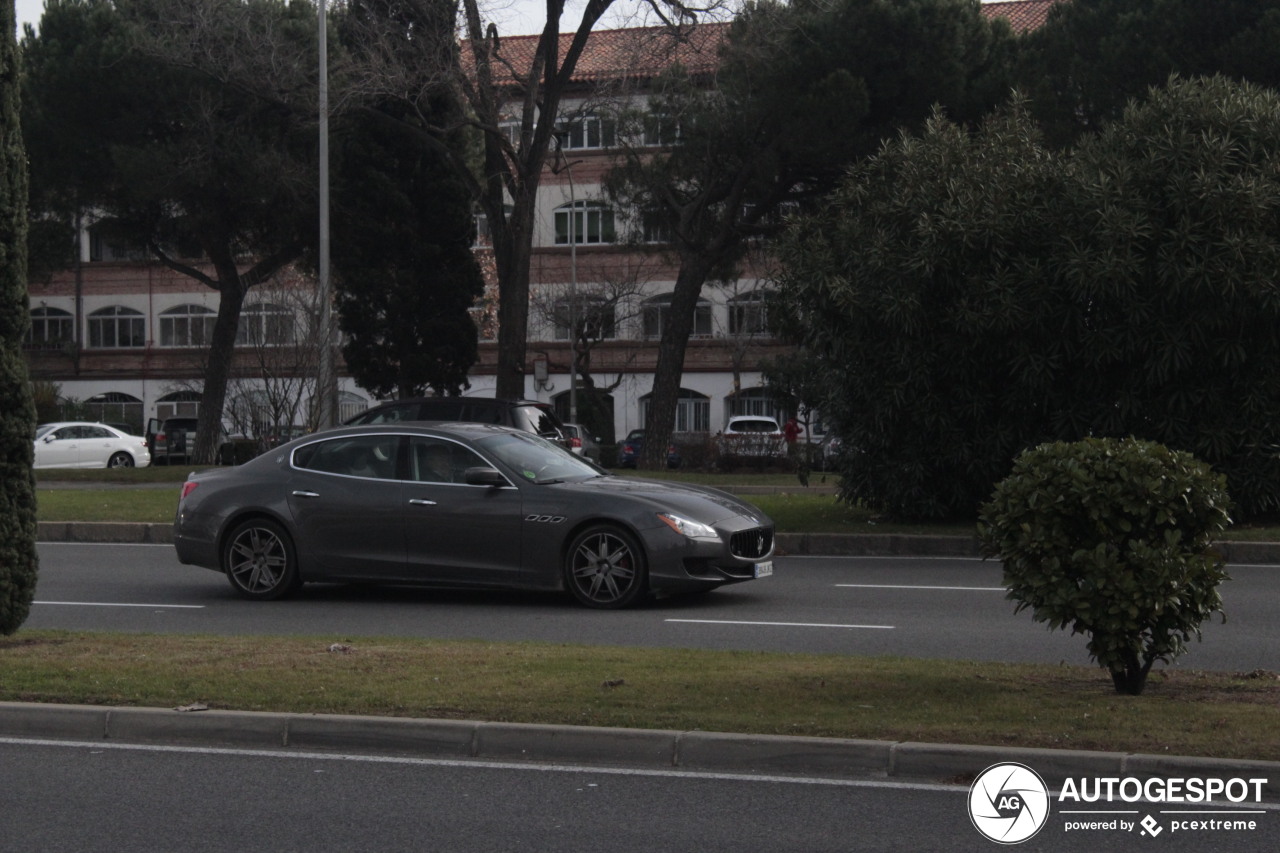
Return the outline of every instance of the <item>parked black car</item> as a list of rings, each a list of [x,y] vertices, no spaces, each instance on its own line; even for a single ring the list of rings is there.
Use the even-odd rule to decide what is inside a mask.
[[[162,420],[153,418],[148,421],[146,439],[153,465],[167,465],[188,460],[190,453],[194,448],[195,436],[198,422],[196,418],[170,418]]]
[[[453,421],[489,424],[509,427],[548,438],[568,447],[569,443],[568,432],[550,405],[538,401],[514,400],[486,397],[427,397],[392,401],[369,409],[345,421],[345,426],[361,426],[409,421]]]

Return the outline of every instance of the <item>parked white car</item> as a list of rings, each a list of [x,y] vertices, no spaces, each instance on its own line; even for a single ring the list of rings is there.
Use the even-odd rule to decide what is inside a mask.
[[[41,425],[37,428],[35,440],[34,468],[93,468],[144,467],[150,464],[151,457],[144,437],[132,435],[101,423],[81,422],[60,422]]]
[[[722,455],[760,457],[785,456],[783,431],[775,418],[767,416],[731,416],[722,433],[720,450]]]

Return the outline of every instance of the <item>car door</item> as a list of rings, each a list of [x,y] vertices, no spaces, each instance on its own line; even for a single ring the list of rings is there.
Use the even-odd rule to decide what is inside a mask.
[[[78,453],[78,467],[106,467],[109,459],[115,451],[119,449],[117,436],[104,427],[90,425],[82,427],[83,434]]]
[[[373,435],[344,436],[312,442],[297,449],[292,456],[288,500],[296,531],[300,560],[306,579],[391,580],[402,576],[404,563],[405,485],[396,479],[401,437],[390,432]]]
[[[443,438],[415,435],[408,438],[406,495],[406,579],[470,585],[513,584],[521,583],[522,529],[521,493],[513,486],[499,487],[466,485],[466,469],[493,466],[464,444]]]
[[[37,446],[35,468],[53,467],[78,467],[81,441],[81,426],[72,425],[59,428],[37,440]]]

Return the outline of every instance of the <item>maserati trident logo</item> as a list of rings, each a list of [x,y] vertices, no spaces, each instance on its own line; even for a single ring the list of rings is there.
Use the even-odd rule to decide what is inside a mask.
[[[1011,845],[1025,841],[1037,834],[1047,821],[1049,813],[1049,796],[1047,787],[1038,773],[1022,764],[1002,763],[991,766],[978,776],[971,787],[968,804],[971,819],[976,829],[987,838],[998,843]]]

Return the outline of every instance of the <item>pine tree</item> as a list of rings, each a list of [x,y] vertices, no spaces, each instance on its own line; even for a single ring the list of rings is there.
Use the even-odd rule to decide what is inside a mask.
[[[27,179],[26,160],[19,123],[19,59],[15,37],[15,10],[12,0],[0,2],[0,635],[13,634],[27,618],[34,593],[37,573],[35,485],[32,467],[35,409],[22,345],[29,322],[26,294]]]

